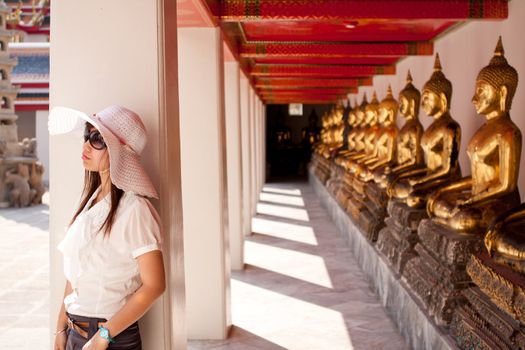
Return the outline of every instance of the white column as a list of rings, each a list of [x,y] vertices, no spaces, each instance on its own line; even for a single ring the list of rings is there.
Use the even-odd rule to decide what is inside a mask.
[[[266,155],[267,147],[267,124],[266,105],[262,103],[261,109],[262,107],[263,129],[263,136],[264,134],[263,141],[263,157],[262,155],[263,161],[263,176],[262,181],[263,185],[263,187],[266,182],[266,175],[267,153]]]
[[[258,142],[259,150],[259,161],[258,165],[259,169],[258,173],[259,175],[259,180],[258,193],[260,193],[262,189],[263,181],[264,162],[263,157],[263,145],[265,134],[264,136],[263,123],[262,104],[260,98],[258,101],[258,112],[259,124],[258,122],[259,128],[259,144]]]
[[[251,179],[250,152],[250,124],[249,107],[250,103],[249,98],[249,90],[250,88],[248,80],[243,74],[240,74],[240,91],[241,113],[242,145],[242,179],[243,191],[242,189],[243,197],[242,203],[243,209],[243,231],[245,236],[251,234],[251,220],[252,216],[251,209],[251,190],[250,183]]]
[[[230,253],[232,269],[241,270],[244,268],[244,246],[242,195],[243,184],[242,167],[241,119],[240,102],[240,71],[238,62],[225,62],[225,108],[226,118],[227,162],[228,196],[229,225],[230,243]]]
[[[259,136],[258,149],[259,147],[258,157],[259,155],[258,168],[258,193],[260,193],[262,189],[263,183],[264,162],[263,155],[263,145],[265,134],[264,136],[263,119],[262,108],[262,104],[261,100],[258,100],[258,121],[259,131],[258,129]]]
[[[51,36],[53,40],[50,50],[51,63],[50,70],[50,106],[67,106],[91,113],[96,112],[111,104],[121,104],[141,114],[147,130],[149,140],[142,157],[145,166],[160,194],[160,201],[152,201],[161,214],[164,237],[163,249],[168,282],[166,292],[143,318],[140,325],[144,349],[186,349],[184,297],[184,279],[180,185],[177,73],[176,3],[169,1],[92,0],[88,1],[58,1],[53,4],[53,20],[51,24]],[[50,265],[51,299],[50,306],[51,318],[50,330],[52,334],[56,327],[56,319],[64,291],[61,254],[56,250],[56,245],[63,237],[64,229],[72,215],[82,189],[84,172],[80,157],[82,142],[80,135],[70,134],[50,137],[50,194],[51,202],[50,225]]]
[[[221,33],[219,28],[181,28],[178,30],[179,64],[180,108],[182,184],[186,286],[188,339],[222,339],[226,337],[230,323],[230,262],[228,240],[228,214],[226,172],[226,153],[224,103],[224,70]]]
[[[259,147],[260,139],[260,129],[259,106],[259,100],[257,94],[255,97],[255,108],[254,112],[255,126],[255,131],[254,129],[255,135],[255,191],[256,197],[258,197],[260,184],[259,179],[259,173],[260,151]]]
[[[251,180],[251,214],[254,215],[256,214],[256,208],[258,199],[257,192],[257,184],[256,179],[257,175],[256,164],[257,160],[256,149],[257,135],[256,131],[257,127],[256,118],[256,96],[254,90],[250,87],[250,153],[251,163],[250,165],[251,169],[250,173],[251,177],[250,182]]]
[[[40,110],[35,112],[36,134],[36,139],[38,140],[37,147],[37,155],[39,160],[43,165],[45,170],[44,174],[43,179],[45,186],[49,186],[49,134],[47,129],[49,110]]]

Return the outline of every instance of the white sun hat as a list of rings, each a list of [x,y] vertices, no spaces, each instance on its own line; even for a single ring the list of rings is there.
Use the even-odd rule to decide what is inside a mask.
[[[140,155],[146,144],[147,139],[145,127],[138,114],[122,106],[112,105],[90,116],[82,112],[66,107],[54,107],[50,112],[48,125],[49,133],[54,135],[67,133],[84,128],[86,122],[90,123],[99,131],[107,146],[110,163],[110,177],[114,185],[124,191],[154,198],[158,198],[155,188],[141,163]]]

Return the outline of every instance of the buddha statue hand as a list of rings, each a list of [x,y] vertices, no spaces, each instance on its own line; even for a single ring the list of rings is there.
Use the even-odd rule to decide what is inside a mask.
[[[497,250],[495,245],[497,241],[498,234],[502,229],[504,225],[502,221],[494,220],[489,227],[486,234],[484,238],[484,244],[490,257],[494,256],[493,255],[493,252]]]

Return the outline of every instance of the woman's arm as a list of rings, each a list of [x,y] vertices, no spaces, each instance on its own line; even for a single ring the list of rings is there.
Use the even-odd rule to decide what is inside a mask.
[[[162,253],[158,249],[144,254],[137,258],[142,285],[131,297],[123,307],[106,323],[106,327],[112,337],[116,336],[140,318],[149,308],[158,297],[162,295],[165,289],[165,277]]]
[[[128,300],[124,306],[109,320],[106,322],[105,326],[109,331],[110,336],[113,338],[119,334],[140,318],[150,307],[157,298],[162,295],[165,289],[165,276],[162,253],[158,249],[139,256],[137,258],[142,285],[137,290]],[[106,349],[109,343],[103,338],[97,332],[90,342],[86,343],[83,350],[100,349]]]
[[[64,302],[63,301],[67,295],[68,295],[72,292],[72,288],[70,282],[66,281],[64,292],[64,295],[62,300],[61,307],[59,312],[58,317],[55,334],[56,333],[54,346],[54,350],[65,350],[67,340],[67,336],[66,329],[68,324],[67,321],[67,316],[65,310]]]

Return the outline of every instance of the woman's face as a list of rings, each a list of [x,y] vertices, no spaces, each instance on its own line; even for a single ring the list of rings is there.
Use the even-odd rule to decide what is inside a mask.
[[[89,171],[96,172],[100,172],[109,169],[109,157],[108,152],[102,137],[96,128],[90,125],[86,125],[84,140],[85,139],[82,150],[82,157],[84,168]],[[88,138],[86,141],[86,136]]]

